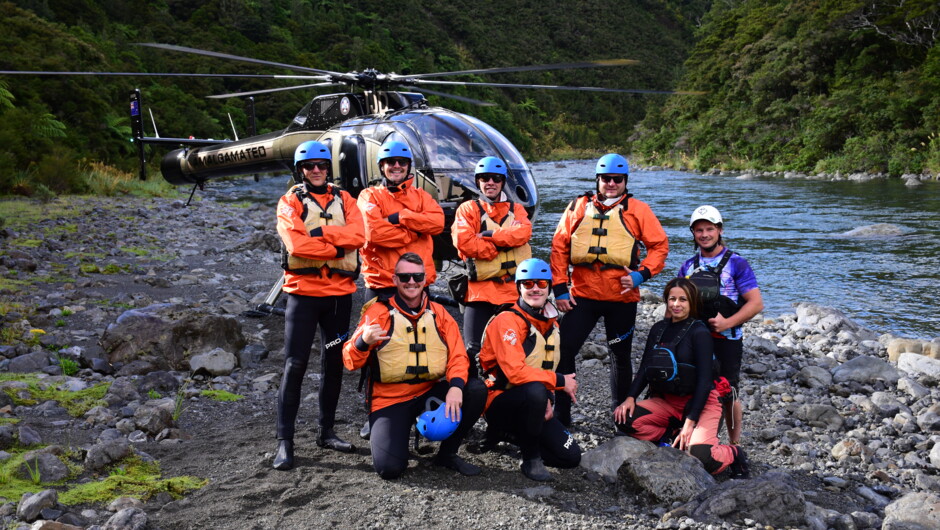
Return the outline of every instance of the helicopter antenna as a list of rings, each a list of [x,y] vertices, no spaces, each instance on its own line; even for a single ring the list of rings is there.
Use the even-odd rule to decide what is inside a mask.
[[[236,141],[240,140],[239,139],[238,134],[231,116],[231,113],[227,113],[233,132]]]
[[[160,138],[160,136],[156,125],[154,116],[153,115],[152,109],[148,109],[148,111],[150,115],[154,129],[155,135],[156,138]]]

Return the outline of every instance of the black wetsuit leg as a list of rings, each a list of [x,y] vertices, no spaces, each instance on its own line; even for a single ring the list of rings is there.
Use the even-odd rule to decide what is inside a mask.
[[[600,316],[597,305],[597,301],[584,298],[572,298],[577,305],[562,318],[560,326],[560,359],[557,373],[570,374],[576,373],[575,359],[580,349],[594,328]],[[571,427],[571,398],[563,392],[557,392],[554,413],[555,417],[566,427]]]
[[[318,397],[320,414],[319,421],[320,428],[333,429],[335,422],[335,417],[341,390],[343,373],[342,348],[349,335],[349,323],[352,304],[352,294],[342,296],[330,297],[334,299],[333,309],[328,308],[319,320],[321,332],[320,337],[321,341],[320,370],[321,376],[319,393]]]
[[[605,302],[591,301],[601,306],[605,324],[605,329],[609,350],[613,357],[610,367],[611,411],[626,399],[632,379],[633,372],[632,361],[632,346],[637,310],[637,303]]]
[[[425,410],[427,398],[434,396],[443,402],[450,387],[446,381],[442,381],[423,394],[406,402],[388,406],[371,413],[369,419],[371,431],[370,441],[375,471],[383,478],[392,479],[399,477],[407,467],[410,433],[417,417]],[[454,433],[440,444],[439,454],[456,454],[460,444],[472,428],[483,412],[486,398],[486,387],[480,379],[470,379],[463,388],[463,401],[460,424]]]
[[[518,441],[522,453],[523,461],[541,457],[540,438],[546,423],[544,419],[550,392],[541,382],[530,382],[507,390],[495,398],[486,411],[486,418],[488,425],[499,431],[503,431],[515,435]]]
[[[482,335],[489,320],[495,313],[498,306],[485,302],[470,302],[465,305],[464,318],[463,334],[465,341],[467,352],[470,359],[470,378],[477,378],[479,373],[477,357],[481,349],[482,343]]]
[[[578,466],[581,459],[582,451],[577,442],[567,429],[555,417],[545,422],[539,440],[539,444],[545,465],[558,468],[573,468]]]
[[[336,331],[343,329],[342,335],[348,331],[349,313],[337,316],[338,298],[347,298],[346,307],[351,308],[351,294],[344,297],[316,297],[287,294],[287,306],[285,314],[285,364],[278,396],[277,439],[292,440],[295,432],[295,422],[299,407],[303,380],[307,367],[317,327],[321,326],[321,338],[326,327]],[[338,359],[340,368],[340,377],[334,377],[330,383],[336,387],[327,384],[328,376],[326,372],[322,372],[321,395],[325,386],[330,386],[328,391],[337,394],[329,416],[334,417],[339,388],[341,381],[341,355]],[[330,363],[330,370],[336,371],[335,364]],[[323,415],[323,405],[321,401],[321,419]],[[341,350],[342,342],[339,343],[337,351]],[[329,355],[324,355],[329,363]]]

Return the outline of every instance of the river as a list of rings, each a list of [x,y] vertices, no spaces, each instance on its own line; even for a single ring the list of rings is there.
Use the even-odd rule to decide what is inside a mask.
[[[792,311],[795,302],[810,302],[839,309],[864,326],[874,330],[921,338],[935,338],[940,328],[940,315],[935,306],[940,283],[940,185],[933,183],[909,189],[898,179],[863,182],[837,182],[765,178],[741,179],[729,176],[708,176],[676,171],[635,171],[630,175],[628,191],[651,206],[663,225],[671,242],[665,271],[644,285],[658,293],[693,251],[688,221],[693,208],[706,203],[719,208],[725,220],[725,239],[728,246],[748,259],[757,274],[768,317]],[[533,244],[536,256],[548,259],[551,238],[561,212],[571,198],[593,188],[594,161],[531,163],[540,190],[541,206],[534,224]],[[258,184],[248,178],[230,182],[210,183],[217,191],[272,202],[284,191],[278,179],[264,179]],[[872,226],[872,235],[850,236],[849,231]]]

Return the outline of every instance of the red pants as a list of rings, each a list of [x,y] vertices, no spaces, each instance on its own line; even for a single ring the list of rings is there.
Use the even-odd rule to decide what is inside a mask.
[[[617,425],[621,431],[638,439],[656,442],[661,439],[670,426],[681,428],[684,408],[691,396],[666,395],[641,401],[637,404],[632,417],[627,423]],[[725,470],[734,460],[736,449],[729,445],[720,445],[717,433],[722,413],[722,408],[718,400],[718,392],[713,389],[709,395],[690,440],[689,453],[699,459],[710,474],[717,474]]]

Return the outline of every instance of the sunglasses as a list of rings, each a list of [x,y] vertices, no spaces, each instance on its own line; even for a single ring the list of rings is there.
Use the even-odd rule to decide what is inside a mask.
[[[599,177],[604,183],[608,183],[612,181],[617,184],[623,183],[626,177],[622,175],[599,175]]]
[[[531,289],[536,286],[541,289],[545,289],[550,285],[548,280],[541,279],[539,280],[523,280],[519,282],[525,289]]]
[[[485,182],[503,183],[505,181],[505,177],[501,175],[495,174],[481,174],[477,176],[478,180]]]
[[[305,170],[311,171],[316,168],[324,171],[329,169],[331,164],[329,161],[322,161],[318,162],[301,162],[300,167]]]
[[[384,160],[388,166],[394,166],[396,165],[402,167],[407,167],[410,163],[410,159],[401,157],[394,158],[389,158]]]
[[[405,283],[412,281],[419,283],[424,282],[426,274],[422,272],[420,273],[395,273],[400,282]]]

